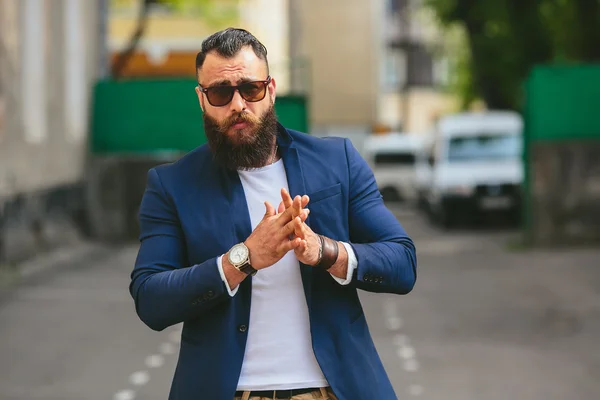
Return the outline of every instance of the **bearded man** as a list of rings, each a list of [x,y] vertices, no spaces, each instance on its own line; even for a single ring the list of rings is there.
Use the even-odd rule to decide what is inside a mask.
[[[318,138],[283,127],[275,115],[276,81],[269,74],[266,48],[249,31],[229,28],[206,38],[196,59],[197,91],[208,143],[190,152],[176,162],[151,169],[140,208],[141,243],[129,287],[139,318],[157,332],[175,324],[183,323],[179,358],[170,393],[170,400],[289,399],[389,400],[397,398],[374,346],[357,292],[358,288],[370,292],[404,294],[411,292],[416,280],[415,245],[381,199],[372,171],[347,138]]]

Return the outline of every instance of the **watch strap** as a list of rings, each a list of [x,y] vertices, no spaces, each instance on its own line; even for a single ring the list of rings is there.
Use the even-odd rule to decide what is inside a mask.
[[[257,271],[255,268],[253,268],[249,261],[247,261],[238,267],[235,267],[239,270],[247,275],[252,275],[252,276],[256,275]]]

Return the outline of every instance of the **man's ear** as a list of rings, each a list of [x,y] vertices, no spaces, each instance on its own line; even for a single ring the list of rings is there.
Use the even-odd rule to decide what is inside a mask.
[[[203,113],[204,111],[204,97],[201,92],[199,86],[196,86],[195,90],[198,97],[200,107],[202,111]]]
[[[276,94],[276,83],[275,78],[272,78],[268,88],[272,101],[273,106],[275,104]]]

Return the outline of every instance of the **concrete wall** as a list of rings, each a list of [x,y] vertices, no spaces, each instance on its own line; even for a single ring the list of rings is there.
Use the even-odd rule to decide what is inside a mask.
[[[309,85],[311,123],[315,134],[336,134],[340,132],[367,132],[376,121],[379,84],[379,71],[381,40],[380,29],[383,1],[343,0],[302,0],[297,3],[301,11],[300,28],[301,39],[297,44],[301,49],[301,54],[309,60]]]
[[[0,0],[0,77],[5,107],[4,123],[0,137],[0,231],[0,258],[11,261],[29,256],[47,245],[55,245],[76,235],[71,218],[82,209],[82,184],[85,168],[89,100],[91,85],[96,78],[98,46],[98,3],[81,0]]]
[[[401,114],[406,126],[406,130],[410,132],[426,132],[434,129],[436,123],[438,118],[445,114],[460,111],[460,105],[458,96],[447,93],[431,88],[414,88],[409,91],[406,96],[400,96]]]
[[[267,47],[271,75],[276,79],[277,87],[277,92],[282,94],[290,92],[290,80],[289,73],[290,67],[288,43],[288,0],[245,0],[240,3],[240,27],[247,29],[257,37]]]

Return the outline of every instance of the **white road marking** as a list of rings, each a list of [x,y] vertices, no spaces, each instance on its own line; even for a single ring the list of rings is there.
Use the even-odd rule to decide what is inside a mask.
[[[404,369],[409,372],[416,372],[419,368],[419,364],[417,360],[415,359],[408,359],[404,361]]]
[[[384,302],[384,312],[386,317],[396,316],[397,314],[397,306],[394,300],[388,299],[388,300]]]
[[[160,344],[160,352],[164,354],[174,354],[176,350],[175,346],[171,343],[167,342]]]
[[[401,329],[403,325],[402,320],[398,317],[393,316],[389,316],[386,321],[388,329],[392,331],[396,331]]]
[[[164,357],[160,355],[156,354],[152,355],[151,355],[146,358],[146,365],[150,368],[156,368],[161,367],[164,363]]]
[[[410,341],[408,336],[400,332],[404,324],[402,319],[398,316],[397,303],[391,299],[387,299],[383,304],[383,311],[387,328],[394,333],[392,340],[395,346],[398,357],[403,360],[403,367],[408,372],[415,372],[419,370],[419,363],[416,358],[416,349],[410,345]],[[424,390],[423,386],[414,383],[409,386],[408,391],[411,396],[420,396]]]
[[[130,381],[133,385],[140,386],[146,384],[150,379],[148,372],[144,371],[140,371],[133,373],[130,377]]]
[[[405,360],[412,359],[415,355],[415,349],[410,346],[401,346],[403,347],[398,347],[397,352],[398,356],[403,359]]]
[[[177,350],[177,346],[180,342],[181,330],[181,325],[172,329],[168,336],[169,341],[163,342],[159,347],[160,354],[151,354],[145,358],[145,363],[148,368],[161,368],[165,363],[165,355],[175,354]],[[130,384],[137,386],[141,386],[147,384],[150,380],[150,374],[146,371],[143,370],[132,373],[129,379]],[[136,391],[129,389],[116,392],[112,400],[134,400],[136,396]]]
[[[394,344],[397,346],[402,347],[407,346],[409,345],[409,341],[408,336],[407,336],[403,334],[396,334],[393,339]]]
[[[424,390],[423,386],[417,384],[413,384],[409,386],[409,394],[413,396],[419,396],[422,394]]]
[[[135,399],[136,395],[136,393],[132,390],[124,390],[119,392],[114,395],[113,400],[131,400]]]

